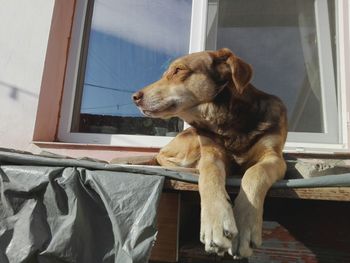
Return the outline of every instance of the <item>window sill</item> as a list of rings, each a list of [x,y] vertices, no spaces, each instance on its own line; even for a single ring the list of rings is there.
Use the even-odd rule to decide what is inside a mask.
[[[159,151],[159,148],[147,147],[123,147],[110,145],[94,144],[72,143],[56,142],[36,141],[31,142],[35,147],[38,153],[44,151],[59,155],[72,157],[75,158],[83,158],[85,157],[97,159],[109,162],[116,158],[133,157],[152,156]]]

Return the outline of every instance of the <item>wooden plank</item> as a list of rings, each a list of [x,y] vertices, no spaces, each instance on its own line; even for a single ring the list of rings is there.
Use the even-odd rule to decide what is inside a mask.
[[[109,163],[114,164],[120,164],[139,165],[156,165],[157,163],[155,159],[156,154],[151,154],[153,155],[149,155],[131,156],[117,157],[112,159]]]
[[[350,187],[323,187],[321,188],[294,188],[276,189],[272,189],[268,192],[267,196],[272,197],[289,198],[298,199],[323,200],[342,201],[350,201]],[[198,191],[198,185],[174,180],[166,180],[165,187],[167,189],[182,191]],[[239,188],[235,187],[236,188],[228,188],[228,192],[234,194],[238,193]]]
[[[183,191],[198,191],[198,185],[196,184],[188,183],[180,181],[169,179],[167,179],[164,184],[164,188],[167,189]]]
[[[327,241],[323,242],[322,246],[313,244],[309,247],[300,240],[296,238],[283,226],[276,222],[264,222],[263,235],[263,245],[258,249],[254,249],[254,254],[249,259],[233,260],[232,257],[226,254],[224,258],[218,256],[205,253],[203,245],[198,243],[194,244],[188,244],[181,247],[180,252],[180,258],[181,262],[201,263],[228,262],[243,263],[264,263],[268,262],[283,263],[292,263],[296,262],[305,263],[334,262],[350,262],[350,252],[343,249],[341,247],[337,248],[327,249],[325,245]],[[317,235],[314,233],[308,233],[310,234]]]
[[[299,199],[322,200],[346,201],[350,201],[350,187],[320,187],[316,188],[294,188],[272,189],[268,192],[267,196],[272,197],[290,198]],[[198,191],[198,185],[196,184],[183,182],[175,180],[170,179],[165,181],[165,188],[168,189],[182,191]],[[183,172],[192,173],[198,176],[198,169],[187,168],[177,167],[159,167],[159,169],[166,169],[173,170],[179,172]],[[143,158],[127,159],[116,159],[116,163],[120,162],[121,163],[127,161],[127,160],[135,162],[149,162],[150,157],[141,157]],[[228,192],[233,194],[238,193],[239,189],[238,187],[228,187]],[[152,168],[157,168],[157,166],[152,166]]]
[[[177,262],[178,258],[178,244],[179,222],[179,214],[180,204],[179,193],[163,193],[161,197],[160,204],[158,210],[158,215],[157,222],[158,232],[157,239],[153,248],[151,255],[150,260],[154,261],[169,262]]]
[[[321,188],[298,188],[276,189],[272,189],[268,192],[268,196],[273,197],[291,198],[302,199],[318,200],[341,201],[350,201],[350,187],[323,187]]]
[[[350,214],[350,202],[342,202],[304,201],[300,200],[268,198],[264,210],[263,239],[262,246],[258,249],[254,249],[254,255],[247,260],[234,261],[231,256],[227,255],[223,258],[213,255],[208,255],[204,250],[203,244],[198,241],[199,231],[199,221],[187,220],[186,233],[193,229],[197,229],[197,232],[193,232],[186,239],[182,239],[180,247],[180,262],[187,263],[239,262],[260,263],[272,262],[277,263],[290,263],[294,262],[307,263],[350,262],[350,230],[349,226]],[[198,208],[195,217],[199,217],[199,210]],[[194,204],[192,204],[192,212],[194,209]],[[193,217],[190,213],[186,216]],[[197,199],[197,205],[199,208],[199,202]]]

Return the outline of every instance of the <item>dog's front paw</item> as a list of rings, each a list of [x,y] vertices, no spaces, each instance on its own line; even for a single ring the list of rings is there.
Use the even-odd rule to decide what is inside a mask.
[[[262,240],[262,217],[263,211],[262,206],[256,205],[251,204],[246,198],[241,198],[238,196],[235,202],[234,211],[237,226],[238,230],[238,234],[233,240],[232,245],[232,249],[229,250],[229,254],[233,255],[236,258],[245,258],[251,256],[253,253],[253,249],[261,246]]]
[[[223,197],[222,199],[216,200],[210,200],[210,202],[202,202],[201,209],[201,223],[200,238],[201,242],[205,245],[205,250],[210,253],[216,253],[221,256],[222,256],[230,249],[232,244],[232,240],[236,237],[237,233],[237,229],[234,218],[231,203]]]

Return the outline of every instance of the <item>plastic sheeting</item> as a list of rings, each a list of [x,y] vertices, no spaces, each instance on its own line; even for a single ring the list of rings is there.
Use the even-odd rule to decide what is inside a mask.
[[[0,182],[1,200],[0,207],[0,263],[20,263],[24,262],[37,263],[61,263],[65,262],[84,263],[114,262],[121,263],[147,262],[151,248],[156,236],[156,213],[160,195],[163,185],[164,177],[137,174],[133,173],[85,169],[77,167],[58,167],[38,166],[2,165],[0,171]],[[15,158],[7,161],[18,162]],[[0,164],[5,161],[0,158]]]
[[[189,173],[173,171],[166,168],[109,164],[90,160],[82,160],[34,155],[0,148],[0,263],[61,263],[65,262],[84,263],[97,263],[101,262],[130,263],[147,262],[151,248],[156,236],[155,220],[157,206],[165,177],[178,180],[196,183],[199,177]],[[282,180],[273,185],[273,188],[350,186],[350,173],[303,179]],[[237,178],[228,177],[227,186],[240,186],[241,180]]]
[[[162,167],[143,166],[135,165],[109,164],[109,163],[88,159],[75,159],[59,157],[34,155],[29,153],[23,153],[13,150],[0,148],[0,163],[9,163],[27,165],[52,166],[75,167],[83,167],[87,169],[112,171],[141,174],[146,175],[156,175],[176,180],[192,183],[198,183],[198,176],[190,173],[176,171]],[[342,169],[342,173],[333,173],[334,170],[326,175],[306,178],[288,179],[281,180],[275,183],[271,188],[296,188],[319,187],[331,187],[350,186],[350,174],[349,169]],[[226,186],[239,187],[241,183],[240,177],[234,176],[227,177]],[[291,170],[295,170],[294,166],[298,162],[287,160],[287,165],[289,162],[289,165],[286,178]]]

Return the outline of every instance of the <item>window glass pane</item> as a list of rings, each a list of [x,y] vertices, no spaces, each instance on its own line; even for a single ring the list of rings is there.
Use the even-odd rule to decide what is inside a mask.
[[[253,66],[254,72],[253,85],[262,90],[280,97],[285,103],[288,109],[289,125],[289,131],[300,132],[311,132],[322,133],[326,132],[325,111],[332,107],[324,107],[328,103],[324,97],[324,90],[328,89],[335,93],[336,89],[335,78],[336,74],[335,39],[335,12],[334,1],[326,0],[225,0],[215,1],[209,1],[208,14],[207,37],[206,49],[213,49],[228,47],[235,53]],[[327,25],[321,29],[319,21],[328,21]]]
[[[172,135],[182,129],[183,122],[176,118],[168,120],[154,119],[143,117],[130,98],[132,93],[160,78],[162,74],[174,58],[188,53],[189,45],[192,0],[95,0],[92,11],[91,26],[86,39],[88,43],[85,53],[85,63],[81,63],[80,84],[80,90],[77,94],[76,103],[76,111],[72,126],[73,131],[100,133],[160,135]]]

